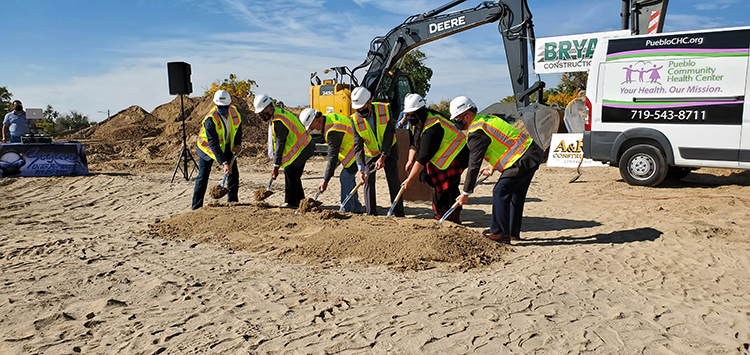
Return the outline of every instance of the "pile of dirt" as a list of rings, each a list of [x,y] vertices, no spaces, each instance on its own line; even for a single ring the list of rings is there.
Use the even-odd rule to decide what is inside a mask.
[[[321,213],[301,213],[295,210],[274,208],[268,209],[246,204],[231,204],[206,207],[151,224],[145,233],[155,238],[178,239],[188,239],[203,243],[217,244],[232,250],[248,250],[277,256],[295,262],[330,263],[336,264],[357,263],[368,265],[385,265],[397,270],[423,270],[443,265],[451,269],[467,270],[500,261],[503,254],[508,250],[506,246],[488,240],[475,231],[450,223],[439,225],[436,221],[354,215],[348,215],[348,219],[321,219]]]
[[[203,119],[214,105],[211,97],[183,97],[181,102],[179,95],[171,102],[158,106],[150,113],[138,106],[133,106],[121,111],[104,121],[88,128],[68,135],[55,137],[57,141],[75,140],[84,143],[87,153],[90,171],[101,171],[138,169],[142,171],[168,171],[173,169],[182,149],[183,125],[189,150],[195,155],[195,143]],[[254,97],[240,98],[232,96],[232,104],[237,107],[243,121],[243,152],[241,156],[249,160],[253,166],[266,166],[268,162],[267,153],[267,125],[254,111],[252,103]],[[303,108],[284,108],[298,115]],[[185,120],[181,119],[183,106]]]
[[[229,191],[228,189],[223,187],[220,185],[215,185],[210,189],[209,193],[212,198],[217,199],[218,199],[226,195]]]
[[[258,189],[254,191],[254,197],[256,201],[262,201],[273,194],[273,191],[272,191],[265,189]]]
[[[300,203],[298,209],[301,212],[306,212],[315,211],[315,209],[322,205],[322,201],[318,201],[308,197],[309,198],[304,198]]]

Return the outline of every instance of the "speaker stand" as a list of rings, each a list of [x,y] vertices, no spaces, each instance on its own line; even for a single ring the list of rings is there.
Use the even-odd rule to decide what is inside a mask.
[[[184,110],[183,96],[181,93],[180,97],[181,105],[182,129],[182,149],[170,183],[173,182],[175,177],[178,170],[181,170],[186,181],[189,181],[193,170],[199,170],[198,169],[198,165],[189,150],[186,143],[185,117]],[[192,165],[193,169],[188,172],[188,165],[189,161],[193,163]]]

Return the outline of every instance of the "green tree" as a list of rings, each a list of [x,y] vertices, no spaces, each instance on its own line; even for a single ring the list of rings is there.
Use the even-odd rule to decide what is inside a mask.
[[[48,104],[46,108],[43,113],[43,119],[38,122],[37,127],[42,129],[48,134],[52,135],[56,133],[56,121],[60,116],[59,112],[55,111],[52,106]]]
[[[438,104],[432,103],[427,106],[430,109],[440,112],[444,117],[449,118],[450,116],[450,101],[448,100],[441,100]]]
[[[7,87],[0,87],[0,119],[4,118],[7,113],[13,110],[12,103],[12,93],[8,92]]]
[[[424,63],[427,59],[426,55],[417,49],[414,49],[406,54],[403,59],[401,70],[410,75],[413,86],[414,92],[425,98],[431,87],[429,82],[433,74],[433,70],[425,65]]]
[[[58,117],[55,122],[55,130],[58,132],[62,132],[68,130],[76,130],[88,127],[90,124],[88,117],[72,109],[69,113],[63,114]]]
[[[217,80],[212,83],[210,87],[205,90],[204,97],[212,96],[215,92],[222,89],[227,91],[234,96],[243,98],[253,96],[252,88],[253,86],[258,87],[257,83],[253,80],[249,79],[238,81],[235,74],[230,73],[229,78],[222,81]]]

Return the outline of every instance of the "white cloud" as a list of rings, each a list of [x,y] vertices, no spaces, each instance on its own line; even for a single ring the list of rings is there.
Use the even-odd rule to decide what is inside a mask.
[[[725,9],[739,2],[736,0],[714,0],[709,3],[702,3],[694,5],[695,9],[700,11],[717,10]]]
[[[242,0],[222,0],[227,9],[249,23],[248,30],[239,32],[221,32],[203,35],[182,35],[176,38],[162,38],[119,44],[112,50],[117,58],[108,72],[66,79],[53,83],[13,85],[14,97],[22,98],[31,107],[43,107],[48,103],[61,113],[75,109],[99,122],[107,116],[97,112],[109,110],[113,114],[132,105],[138,105],[149,111],[161,104],[171,101],[174,97],[169,95],[166,62],[183,61],[191,63],[194,96],[201,95],[205,86],[234,72],[240,79],[254,79],[259,85],[258,92],[265,93],[290,105],[308,105],[309,73],[344,64],[352,69],[365,59],[371,40],[376,36],[382,36],[399,23],[385,24],[358,19],[353,13],[338,13],[322,8],[322,1],[310,0],[265,2],[261,3]],[[422,49],[428,56],[427,65],[434,70],[431,90],[427,98],[432,103],[460,95],[470,96],[482,108],[512,93],[502,39],[493,23],[425,45]],[[445,2],[405,2],[387,1],[371,5],[393,12],[401,11],[411,14],[432,9]],[[359,70],[358,78],[365,73]]]

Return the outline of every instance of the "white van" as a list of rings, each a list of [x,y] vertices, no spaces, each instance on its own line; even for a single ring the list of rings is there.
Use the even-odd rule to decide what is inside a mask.
[[[750,27],[743,27],[605,39],[598,44],[593,59],[587,86],[587,106],[590,106],[583,139],[584,157],[618,166],[623,179],[631,185],[656,186],[666,178],[683,178],[694,168],[709,167],[750,169],[750,118],[744,97],[748,89],[748,52],[750,45]]]

